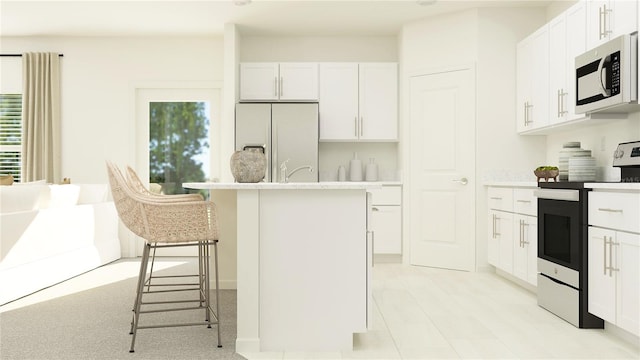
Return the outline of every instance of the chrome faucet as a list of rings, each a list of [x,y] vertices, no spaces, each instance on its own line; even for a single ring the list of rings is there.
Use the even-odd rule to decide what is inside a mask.
[[[286,159],[288,160],[283,161],[280,166],[280,181],[286,183],[288,182],[290,177],[295,173],[299,171],[304,169],[308,169],[310,173],[314,171],[312,166],[299,166],[301,167],[296,168],[289,173],[287,173],[287,168],[286,163],[291,159]]]

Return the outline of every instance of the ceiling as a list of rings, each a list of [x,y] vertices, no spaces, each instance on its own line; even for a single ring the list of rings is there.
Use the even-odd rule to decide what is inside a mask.
[[[386,1],[364,0],[347,1],[313,0],[280,1],[270,0],[253,0],[250,4],[241,6],[235,5],[233,0],[202,0],[188,1],[146,0],[130,1],[104,0],[62,1],[0,0],[0,35],[5,36],[112,36],[223,35],[224,23],[235,23],[242,35],[297,35],[304,36],[361,35],[380,36],[397,34],[403,24],[436,15],[477,7],[514,6],[521,7],[547,7],[552,1],[499,0],[485,1],[438,0],[429,5],[421,5],[415,0],[396,0]]]

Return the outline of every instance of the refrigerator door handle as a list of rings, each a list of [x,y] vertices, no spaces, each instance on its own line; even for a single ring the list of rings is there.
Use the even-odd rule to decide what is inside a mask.
[[[279,182],[280,180],[278,177],[278,134],[277,121],[272,119],[271,124],[271,147],[270,145],[272,156],[272,168],[271,177],[272,175],[271,182]]]

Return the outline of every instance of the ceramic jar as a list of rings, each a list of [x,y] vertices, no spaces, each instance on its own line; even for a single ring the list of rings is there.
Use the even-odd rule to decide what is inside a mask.
[[[236,182],[241,183],[256,183],[261,181],[264,179],[266,172],[266,165],[267,163],[265,154],[258,149],[249,149],[247,150],[237,151],[232,154],[230,161],[230,168]]]

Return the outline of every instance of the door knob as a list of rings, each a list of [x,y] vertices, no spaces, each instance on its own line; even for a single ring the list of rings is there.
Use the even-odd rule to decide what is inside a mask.
[[[467,185],[468,183],[468,179],[465,177],[458,179],[451,180],[454,182],[460,183],[462,185]]]

